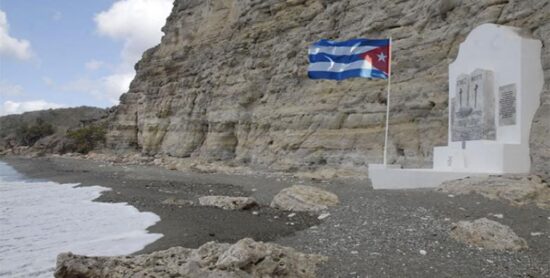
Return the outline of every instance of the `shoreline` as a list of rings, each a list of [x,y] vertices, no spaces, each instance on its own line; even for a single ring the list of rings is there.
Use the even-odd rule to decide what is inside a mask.
[[[142,254],[177,246],[195,248],[209,241],[233,243],[246,237],[292,247],[301,252],[318,254],[330,257],[328,261],[319,268],[318,277],[474,277],[545,277],[550,271],[550,211],[529,205],[519,207],[500,200],[490,200],[475,194],[452,196],[432,190],[373,190],[366,182],[357,180],[331,180],[327,182],[306,181],[294,178],[245,175],[211,174],[174,171],[152,166],[114,165],[102,162],[70,158],[48,157],[36,158],[0,157],[0,161],[4,161],[26,177],[49,180],[61,183],[81,183],[80,186],[99,185],[111,188],[95,201],[104,202],[126,202],[141,211],[150,211],[160,216],[161,221],[147,230],[153,233],[160,233],[165,236],[134,254]],[[458,242],[448,235],[453,223],[465,220],[474,220],[484,217],[497,221],[511,228],[530,245],[528,250],[516,252],[481,249]],[[288,217],[289,212],[275,210],[268,207],[274,195],[284,188],[299,183],[324,188],[338,195],[341,203],[328,211],[331,215],[320,221],[315,214],[298,213],[292,218]],[[244,211],[224,211],[217,208],[183,205],[168,205],[163,201],[191,200],[197,204],[196,198],[205,195],[253,196],[260,203],[260,209]],[[258,215],[253,215],[251,211],[258,211]],[[536,236],[531,233],[543,233]]]
[[[306,213],[297,213],[290,223],[287,218],[288,212],[280,211],[269,207],[270,199],[281,189],[291,185],[290,181],[278,181],[274,178],[247,176],[233,176],[216,174],[183,173],[150,166],[111,165],[95,161],[69,158],[47,157],[36,158],[2,157],[0,160],[12,167],[26,178],[52,181],[60,183],[78,183],[82,186],[93,186],[97,185],[111,188],[93,201],[112,203],[127,203],[142,212],[151,212],[159,216],[161,220],[146,230],[150,233],[160,233],[164,236],[134,254],[140,254],[163,250],[177,246],[196,248],[209,241],[216,241],[233,243],[248,236],[261,241],[273,241],[281,237],[290,235],[298,231],[318,224],[317,215]],[[257,199],[260,206],[252,210],[238,211],[227,211],[216,208],[199,206],[197,198],[206,195],[251,196]],[[176,203],[178,201],[193,201],[193,205]],[[254,216],[253,211],[259,214]]]

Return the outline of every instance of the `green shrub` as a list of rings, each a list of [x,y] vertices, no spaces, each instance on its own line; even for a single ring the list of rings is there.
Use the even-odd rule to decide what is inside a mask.
[[[37,119],[35,124],[31,125],[25,124],[18,128],[16,133],[16,137],[20,143],[24,146],[31,146],[35,144],[40,139],[55,133],[55,128],[50,124],[41,119]]]
[[[67,137],[74,140],[75,146],[75,151],[84,154],[86,154],[100,145],[105,143],[106,129],[105,124],[95,124],[75,130],[69,131],[68,130]]]

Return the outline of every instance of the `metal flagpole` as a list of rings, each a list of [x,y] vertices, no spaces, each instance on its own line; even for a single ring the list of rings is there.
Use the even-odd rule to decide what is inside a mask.
[[[388,60],[389,58],[388,76],[387,97],[387,106],[386,117],[385,136],[384,149],[383,162],[384,166],[387,166],[387,157],[388,135],[389,123],[390,103],[391,81],[391,77],[392,69],[391,71],[392,53],[392,39],[390,36],[389,41],[389,55]]]

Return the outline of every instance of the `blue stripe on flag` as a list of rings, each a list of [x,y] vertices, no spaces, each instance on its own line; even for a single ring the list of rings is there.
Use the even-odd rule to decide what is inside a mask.
[[[313,44],[315,46],[337,47],[341,47],[364,46],[386,46],[390,44],[390,40],[388,39],[353,39],[345,41],[341,41],[341,42],[323,39]]]
[[[387,75],[383,72],[379,70],[375,69],[356,69],[340,72],[318,71],[309,71],[308,74],[309,78],[314,79],[321,79],[342,80],[357,77],[387,79]]]
[[[362,54],[354,55],[334,55],[323,53],[318,53],[320,54],[315,54],[309,55],[309,61],[310,63],[323,62],[346,63],[351,63],[357,61],[364,60],[364,58],[362,58]]]

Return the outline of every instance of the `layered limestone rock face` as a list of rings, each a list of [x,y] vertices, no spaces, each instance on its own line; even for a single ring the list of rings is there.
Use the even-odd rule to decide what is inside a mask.
[[[394,40],[389,160],[409,166],[431,166],[432,148],[447,143],[448,64],[456,58],[459,44],[474,27],[487,22],[520,27],[529,31],[545,45],[542,56],[546,79],[542,100],[550,105],[550,4],[546,1],[530,0],[495,1],[457,0],[382,1],[354,0],[229,0],[219,1],[177,0],[163,30],[165,34],[160,45],[147,51],[136,66],[137,74],[128,93],[123,95],[108,137],[108,145],[115,149],[136,148],[145,154],[160,155],[208,161],[225,161],[264,169],[286,171],[336,167],[362,171],[367,163],[382,162],[386,100],[386,81],[357,79],[340,82],[308,80],[307,75],[307,46],[322,38],[342,40],[357,37],[379,38],[391,36]],[[548,148],[549,128],[533,131],[535,169],[548,169]],[[548,127],[549,105],[544,105],[536,120],[537,126]]]

